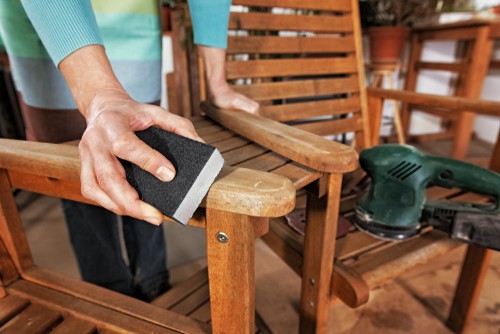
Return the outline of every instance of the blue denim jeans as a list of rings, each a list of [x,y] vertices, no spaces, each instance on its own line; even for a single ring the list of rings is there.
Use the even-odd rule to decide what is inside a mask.
[[[117,216],[113,213],[100,207],[62,199],[64,213],[69,232],[71,243],[76,256],[82,278],[87,281],[109,289],[147,301],[150,301],[169,288],[169,276],[166,266],[166,246],[162,228],[131,217],[122,217],[125,246],[129,261],[128,265],[123,258]]]

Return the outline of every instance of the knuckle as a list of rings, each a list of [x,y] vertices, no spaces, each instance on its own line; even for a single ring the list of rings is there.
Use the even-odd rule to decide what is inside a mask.
[[[111,143],[111,150],[115,153],[124,152],[130,149],[131,141],[130,136],[126,134],[120,134],[113,137]]]

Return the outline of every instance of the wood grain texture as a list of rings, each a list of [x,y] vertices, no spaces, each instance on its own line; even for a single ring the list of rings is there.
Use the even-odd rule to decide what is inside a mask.
[[[331,282],[333,275],[334,254],[342,178],[342,174],[328,174],[326,178],[327,194],[320,198],[308,193],[306,220],[306,228],[304,246],[300,310],[300,333],[327,333],[328,307],[330,299]]]
[[[284,104],[268,106],[262,106],[259,111],[261,116],[282,122],[284,122],[305,119],[306,117],[310,118],[326,116],[335,116],[347,114],[360,111],[361,107],[359,97],[353,97],[351,98],[340,98],[328,100]],[[347,128],[345,132],[350,132]]]
[[[480,295],[484,280],[485,279],[493,251],[476,245],[470,245],[466,254],[456,289],[454,298],[446,325],[456,333],[466,333],[470,328]]]
[[[351,14],[347,14],[339,16],[327,15],[298,15],[288,14],[282,15],[267,13],[261,13],[251,12],[247,13],[237,12],[232,12],[230,16],[229,25],[229,30],[262,30],[275,31],[284,30],[321,32],[336,33],[344,33],[352,31],[352,24]]]
[[[206,325],[198,322],[193,326],[178,330],[174,330],[146,321],[109,309],[52,289],[24,280],[18,280],[8,287],[8,293],[25,298],[29,298],[32,302],[64,314],[72,316],[95,324],[99,331],[108,331],[114,333],[199,333],[207,333]],[[180,327],[175,322],[171,322],[171,325]]]
[[[130,317],[146,323],[150,323],[156,328],[166,328],[181,332],[190,330],[196,333],[206,333],[210,328],[191,319],[122,294],[79,280],[61,275],[46,269],[35,266],[24,273],[24,280],[29,287],[29,291],[33,292],[35,297],[44,300],[48,303],[54,303],[63,309],[75,304],[72,314],[76,317],[98,324],[99,320],[93,321],[91,315],[84,317],[78,313],[92,308],[97,313],[101,310],[107,310],[110,316],[119,322],[123,322]],[[30,292],[26,292],[25,297],[30,298]],[[102,318],[97,318],[104,320],[107,316],[105,312]],[[52,290],[54,294],[49,293],[44,289]]]
[[[0,275],[1,273],[0,282],[4,285],[8,285],[19,277],[19,273],[8,252],[2,240],[4,238],[0,238]]]
[[[94,324],[88,321],[86,321],[73,317],[69,316],[64,318],[63,321],[50,331],[51,334],[76,334],[74,333],[83,334],[90,334],[97,333],[97,330]]]
[[[500,116],[500,102],[492,101],[479,100],[475,98],[455,97],[418,93],[407,91],[377,89],[367,88],[368,96],[372,96],[387,99],[393,99],[417,105],[423,105],[458,111],[463,110],[468,110],[483,115]]]
[[[322,137],[324,136],[340,134],[361,131],[363,130],[363,121],[359,114],[356,114],[351,117],[322,121],[312,122],[308,122],[301,124],[295,125],[294,127],[317,135]]]
[[[238,92],[258,101],[281,99],[286,99],[302,97],[311,97],[329,95],[340,94],[357,93],[359,90],[357,75],[351,75],[344,78],[322,79],[273,82],[267,82],[249,85],[234,85],[231,87]]]
[[[357,72],[356,63],[353,58],[345,58],[340,57],[336,58],[318,58],[296,59],[276,59],[258,60],[236,61],[226,62],[226,75],[227,79],[249,78],[263,78],[272,77],[295,76],[306,75],[311,76],[315,75],[338,74],[349,74]]]
[[[33,304],[29,306],[1,329],[2,334],[42,334],[48,332],[51,328],[56,326],[62,319],[60,313],[46,307],[37,304]]]
[[[214,210],[207,210],[207,253],[212,323],[212,328],[215,333],[232,333],[253,334],[255,330],[255,297],[254,274],[254,224],[268,224],[267,220],[260,218],[255,218]],[[224,233],[228,239],[225,244],[218,240],[218,233]]]
[[[30,303],[29,300],[11,295],[9,295],[0,299],[0,327],[3,325],[19,313],[28,307]]]
[[[10,183],[6,169],[0,169],[0,237],[12,261],[16,267],[18,272],[21,273],[33,265],[33,261],[28,243],[17,208],[12,192]]]
[[[253,54],[286,54],[309,53],[313,54],[324,53],[347,53],[354,52],[354,40],[351,34],[344,37],[288,37],[266,36],[229,36],[228,41],[227,54],[242,54],[246,53]]]
[[[279,7],[301,9],[328,10],[326,11],[349,11],[351,8],[351,1],[349,0],[323,1],[325,0],[310,0],[306,2],[301,1],[289,0],[234,0],[233,3],[235,5],[254,6],[271,7]]]
[[[239,134],[279,154],[304,165],[321,171],[330,172],[336,171],[340,173],[354,170],[357,166],[357,153],[350,147],[334,142],[333,142],[299,129],[295,129],[283,124],[267,119],[246,113],[230,110],[225,110],[213,107],[210,103],[203,103],[202,107],[209,117]]]
[[[209,207],[232,212],[257,216],[265,216],[272,217],[286,214],[293,208],[295,201],[295,191],[292,183],[287,179],[278,175],[246,169],[225,168],[212,186],[204,203]],[[70,190],[76,191],[79,174],[79,161],[77,148],[69,145],[36,143],[1,139],[0,144],[0,168],[4,167],[14,170],[18,173],[33,174],[45,178],[37,181],[42,185],[52,184],[51,188],[58,188],[63,181],[70,181]],[[10,194],[10,185],[4,196]],[[6,242],[8,248],[13,245]],[[22,181],[23,177],[17,180]],[[14,207],[8,210],[15,210]],[[4,183],[8,183],[7,178]]]

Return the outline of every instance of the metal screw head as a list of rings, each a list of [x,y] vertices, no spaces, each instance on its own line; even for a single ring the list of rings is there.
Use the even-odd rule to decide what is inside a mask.
[[[313,301],[310,301],[309,304],[309,305],[312,309],[315,305]]]
[[[218,232],[217,235],[217,240],[221,243],[227,243],[229,241],[229,237],[223,232]]]
[[[310,281],[310,284],[314,286],[316,282],[314,278],[310,278],[309,283]]]

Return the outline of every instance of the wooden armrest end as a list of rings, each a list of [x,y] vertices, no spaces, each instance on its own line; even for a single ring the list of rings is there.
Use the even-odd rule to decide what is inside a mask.
[[[295,206],[295,188],[290,180],[280,175],[241,168],[224,167],[222,171],[208,193],[203,203],[205,207],[218,210],[259,217],[275,217],[284,215],[290,212]],[[65,197],[78,200],[82,199],[80,192],[80,161],[77,147],[63,144],[53,144],[4,139],[0,139],[0,167],[26,178],[32,176],[37,177],[38,182],[27,182],[21,180],[12,187],[25,185],[31,188],[27,190],[46,193],[47,182],[40,182],[41,177],[55,187],[64,188],[68,192]],[[52,195],[59,195],[57,191]]]
[[[275,152],[303,165],[322,172],[335,173],[345,173],[356,169],[358,165],[358,156],[356,151],[350,147],[324,138],[306,131],[283,124],[272,120],[247,113],[242,111],[223,109],[218,108],[207,102],[202,102],[202,108],[210,118],[214,120],[233,131]]]
[[[500,116],[500,102],[492,101],[488,101],[476,99],[461,97],[446,96],[430,94],[426,94],[408,91],[371,88],[367,88],[367,92],[368,96],[381,98],[382,99],[391,99],[416,105],[429,106],[450,110],[465,111],[474,112],[480,114],[494,116]]]

